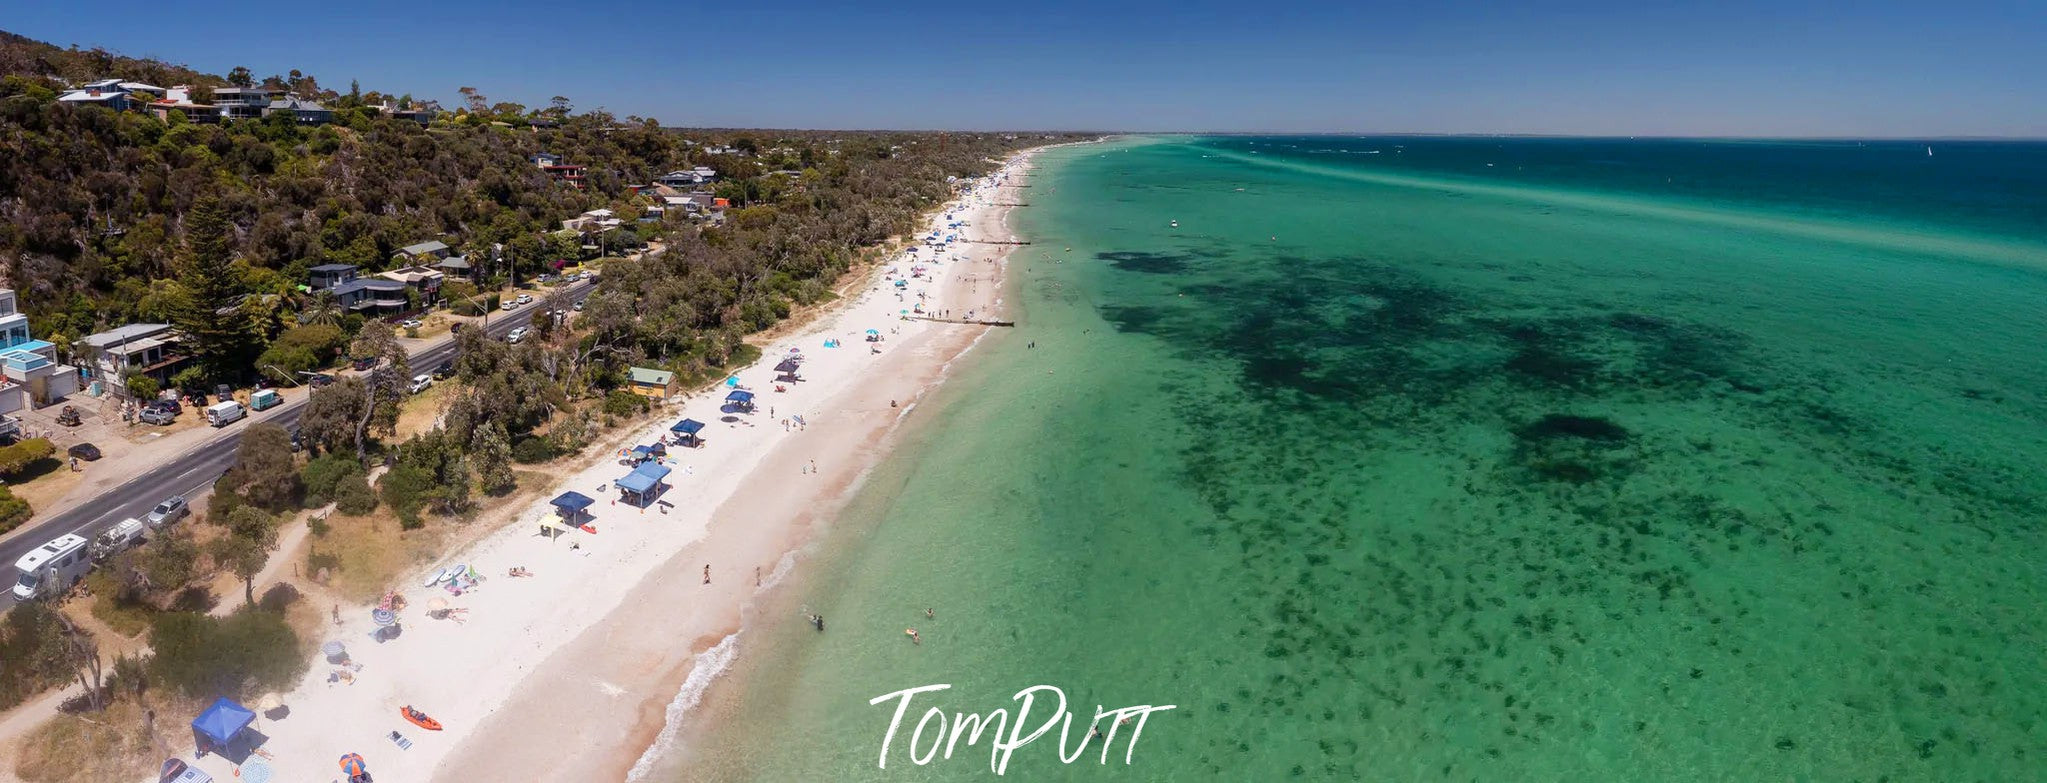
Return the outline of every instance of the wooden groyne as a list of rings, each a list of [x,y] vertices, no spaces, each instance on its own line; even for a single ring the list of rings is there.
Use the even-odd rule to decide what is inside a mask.
[[[934,322],[999,327],[1015,327],[1015,323],[1011,321],[954,319],[925,316],[908,316],[913,320],[918,320]]]

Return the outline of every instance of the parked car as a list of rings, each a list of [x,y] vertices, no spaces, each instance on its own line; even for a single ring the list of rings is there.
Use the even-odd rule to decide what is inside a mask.
[[[513,344],[517,344],[521,342],[528,333],[527,327],[516,327],[508,333],[506,337],[507,342]]]
[[[214,395],[219,399],[224,401],[230,399],[233,394],[233,387],[227,384],[218,384],[214,390]]]
[[[580,312],[585,308],[585,300],[578,300],[573,305],[573,310]]]
[[[413,377],[410,385],[408,391],[413,394],[417,394],[425,390],[432,385],[432,376],[425,374],[421,374]]]
[[[378,359],[374,357],[368,357],[364,358],[357,358],[352,360],[352,366],[355,370],[362,371],[370,370],[376,366]]]
[[[408,319],[400,323],[401,328],[414,329],[423,328],[423,322],[418,319]]]
[[[90,443],[79,443],[70,446],[67,452],[71,457],[87,461],[95,461],[101,458],[102,454],[98,448]]]
[[[525,305],[531,303],[533,300],[533,296],[526,294],[519,294],[515,300],[518,305]]]
[[[146,522],[150,528],[161,528],[184,518],[190,511],[186,499],[181,496],[172,496],[162,501],[153,508],[146,517]]]
[[[165,407],[155,406],[147,406],[138,414],[138,418],[142,423],[160,425],[169,425],[174,423],[177,414]]]
[[[464,329],[465,325],[463,322],[456,321],[450,325],[450,330],[451,334],[459,334]]]
[[[322,388],[335,382],[334,376],[324,373],[309,373],[307,384],[313,388]]]
[[[503,300],[501,303],[501,310],[506,311],[512,311],[518,306],[516,302],[512,300]]]
[[[435,379],[444,379],[453,376],[455,371],[452,361],[444,361],[434,369],[432,374]]]

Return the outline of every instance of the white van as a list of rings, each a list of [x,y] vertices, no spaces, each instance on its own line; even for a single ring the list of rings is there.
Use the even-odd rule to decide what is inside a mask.
[[[239,402],[230,400],[217,403],[206,408],[204,414],[207,421],[211,426],[222,427],[246,417],[247,409]]]
[[[92,559],[96,562],[101,562],[140,544],[146,532],[145,523],[139,518],[128,518],[98,535],[94,540],[91,547]]]
[[[21,574],[11,591],[18,601],[43,597],[59,597],[72,588],[92,568],[86,539],[74,534],[67,534],[44,544],[21,557],[15,565]]]

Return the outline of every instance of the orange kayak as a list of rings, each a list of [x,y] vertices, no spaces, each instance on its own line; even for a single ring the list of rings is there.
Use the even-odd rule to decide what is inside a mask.
[[[421,712],[406,706],[400,708],[401,716],[410,722],[426,730],[435,731],[442,730],[442,724]]]

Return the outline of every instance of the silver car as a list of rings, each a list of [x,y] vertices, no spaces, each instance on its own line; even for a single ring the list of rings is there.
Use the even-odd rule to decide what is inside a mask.
[[[150,528],[160,528],[177,521],[189,514],[189,508],[185,499],[181,496],[173,496],[156,505],[146,517],[146,522]]]

